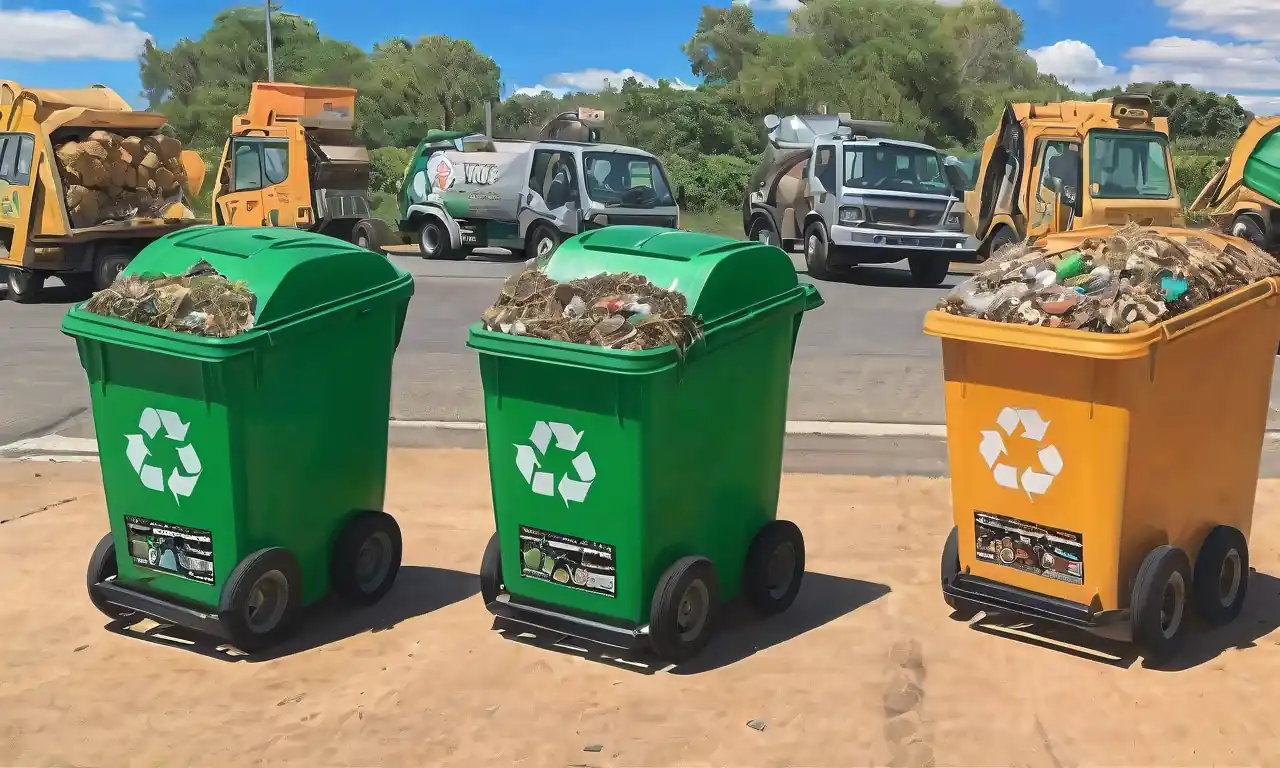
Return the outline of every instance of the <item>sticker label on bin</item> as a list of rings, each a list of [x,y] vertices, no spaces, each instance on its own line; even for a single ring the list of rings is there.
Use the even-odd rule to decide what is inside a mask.
[[[1083,539],[1082,534],[1013,518],[975,510],[975,527],[976,557],[980,560],[1056,580],[1078,585],[1083,583]]]
[[[184,527],[133,516],[125,516],[130,559],[137,565],[209,584],[214,584],[214,546],[211,533],[206,530]]]
[[[560,584],[564,586],[611,597],[616,597],[616,577],[615,550],[613,546],[521,525],[519,535],[519,552],[522,577]]]

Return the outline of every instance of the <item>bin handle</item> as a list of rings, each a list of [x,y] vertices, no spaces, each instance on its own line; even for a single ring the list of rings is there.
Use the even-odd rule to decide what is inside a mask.
[[[1204,325],[1237,312],[1259,300],[1274,296],[1277,292],[1277,279],[1267,278],[1219,298],[1218,311],[1206,314],[1193,312],[1173,318],[1160,324],[1166,342],[1172,341],[1191,332]]]

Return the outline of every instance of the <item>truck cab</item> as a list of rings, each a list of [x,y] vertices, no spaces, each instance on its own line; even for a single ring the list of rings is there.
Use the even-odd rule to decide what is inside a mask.
[[[1008,104],[997,129],[984,143],[975,189],[966,196],[965,229],[980,242],[979,258],[985,258],[1006,244],[1068,230],[1100,225],[1122,226],[1131,222],[1160,226],[1183,226],[1182,208],[1172,170],[1167,119],[1153,116],[1154,106],[1148,95],[1128,94],[1091,102],[1071,101],[1049,104]]]
[[[861,264],[887,264],[907,259],[913,278],[922,285],[939,285],[946,277],[951,260],[972,253],[963,226],[961,176],[933,146],[875,136],[893,127],[886,123],[852,120],[846,112],[837,116],[817,115],[766,116],[768,142],[763,162],[749,183],[743,206],[744,230],[749,238],[777,245],[788,251],[802,244],[809,273],[822,279],[841,269]]]
[[[253,84],[247,113],[233,117],[231,132],[221,156],[213,198],[214,221],[218,224],[245,226],[283,226],[304,229],[354,242],[357,223],[371,215],[369,188],[370,159],[367,149],[356,142],[355,130],[356,89],[271,82]]]
[[[1249,124],[1222,165],[1189,207],[1190,211],[1205,211],[1215,223],[1225,231],[1250,241],[1258,247],[1272,251],[1280,250],[1280,117],[1259,117]]]
[[[473,249],[497,247],[538,257],[548,257],[564,239],[590,229],[617,224],[636,224],[676,228],[679,224],[679,192],[670,184],[659,158],[635,147],[598,143],[602,112],[580,108],[551,120],[538,140],[511,140],[433,131],[420,143],[412,156],[399,195],[401,214],[397,233],[381,233],[378,239],[417,244],[425,259],[464,259]]]

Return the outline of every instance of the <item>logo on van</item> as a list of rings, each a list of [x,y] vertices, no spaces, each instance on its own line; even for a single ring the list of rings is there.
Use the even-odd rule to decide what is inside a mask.
[[[444,153],[438,153],[429,159],[427,165],[427,176],[434,188],[443,191],[452,187],[456,180],[454,174],[454,166]]]
[[[464,169],[464,179],[467,184],[486,185],[497,183],[498,178],[498,166],[494,164],[465,164]]]

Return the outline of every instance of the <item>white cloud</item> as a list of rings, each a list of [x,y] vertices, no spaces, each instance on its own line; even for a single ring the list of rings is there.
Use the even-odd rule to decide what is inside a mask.
[[[574,92],[585,92],[594,93],[602,90],[608,85],[618,89],[629,76],[648,86],[656,86],[658,80],[644,73],[628,68],[616,71],[594,68],[589,68],[580,71],[557,73],[546,78],[545,82],[533,86],[516,88],[514,93],[518,95],[536,95],[544,91],[549,91],[558,97]],[[696,87],[677,78],[668,81],[671,87],[682,90],[690,90]]]
[[[1111,86],[1128,81],[1120,75],[1116,67],[1105,64],[1089,44],[1076,40],[1063,40],[1056,43],[1028,51],[1041,71],[1053,74],[1062,82],[1076,90],[1089,91]]]
[[[4,30],[4,40],[0,47],[0,60],[39,61],[77,59],[110,60],[121,61],[135,59],[150,35],[138,27],[136,22],[121,20],[122,13],[133,19],[142,18],[142,4],[137,0],[111,3],[103,0],[92,3],[100,11],[101,19],[96,21],[66,10],[0,9],[0,30]]]
[[[801,8],[804,4],[802,0],[733,0],[733,4],[738,5],[743,5],[757,10],[774,11],[792,11]],[[960,0],[951,0],[951,4],[958,4]]]
[[[1280,25],[1276,25],[1277,0],[1156,0],[1157,5],[1170,9],[1170,25],[1176,28],[1202,32],[1211,32],[1231,36],[1241,40],[1267,40],[1280,41]]]

